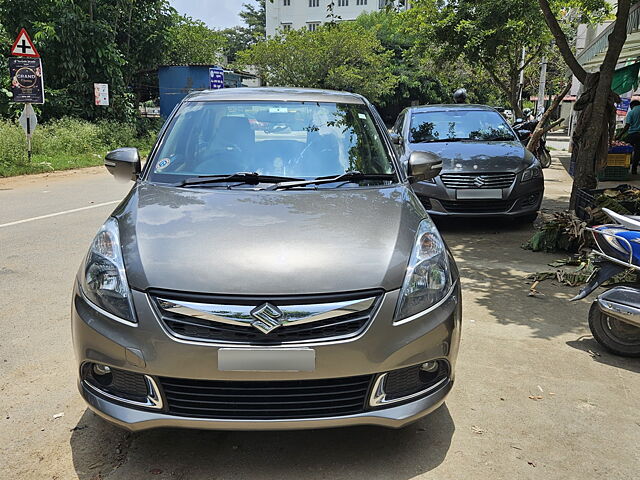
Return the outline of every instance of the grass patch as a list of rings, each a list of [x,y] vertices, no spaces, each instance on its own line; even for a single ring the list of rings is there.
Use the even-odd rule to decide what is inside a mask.
[[[82,120],[67,118],[50,122],[45,125],[39,125],[32,138],[32,161],[28,161],[26,149],[26,141],[24,133],[17,123],[8,121],[0,121],[0,177],[5,177],[26,174],[39,173],[101,165],[105,154],[110,150],[124,146],[138,147],[143,158],[148,154],[155,140],[160,123],[154,119],[141,119],[140,124],[126,124],[110,121],[103,121],[94,123]]]

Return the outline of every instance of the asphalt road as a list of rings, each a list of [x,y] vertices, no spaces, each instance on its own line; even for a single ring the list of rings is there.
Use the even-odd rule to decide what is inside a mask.
[[[576,290],[546,282],[539,285],[540,298],[527,297],[526,274],[549,269],[547,263],[559,257],[521,250],[533,229],[494,222],[448,222],[440,226],[457,259],[463,277],[464,325],[456,385],[446,405],[430,416],[402,430],[356,428],[299,432],[214,432],[159,430],[131,435],[109,425],[87,410],[77,392],[69,323],[70,294],[74,275],[94,233],[131,186],[117,183],[101,169],[0,180],[0,354],[0,477],[10,479],[212,479],[283,478],[444,479],[637,478],[640,470],[640,420],[640,361],[609,356],[591,339],[586,322],[588,302],[567,303]],[[556,160],[547,173],[547,208],[558,208],[566,205],[570,184],[564,168]]]

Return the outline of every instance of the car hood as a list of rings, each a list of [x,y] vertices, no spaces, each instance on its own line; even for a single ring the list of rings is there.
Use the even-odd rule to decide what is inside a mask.
[[[534,156],[518,141],[500,142],[462,141],[464,142],[442,142],[411,144],[410,149],[414,151],[422,151],[434,153],[443,159],[443,173],[460,172],[518,172],[530,166],[535,160]]]
[[[391,290],[401,286],[419,222],[427,215],[412,192],[402,185],[379,188],[351,188],[303,191],[271,191],[203,189],[185,189],[142,183],[135,187],[114,213],[119,222],[121,242],[128,280],[132,288],[142,290],[153,288],[186,292],[249,295],[283,295],[340,292],[379,288]]]

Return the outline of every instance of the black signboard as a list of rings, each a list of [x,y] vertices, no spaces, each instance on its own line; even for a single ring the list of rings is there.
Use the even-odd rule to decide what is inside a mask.
[[[9,57],[9,65],[11,84],[11,90],[13,94],[13,102],[29,103],[40,104],[44,104],[44,94],[41,58]]]

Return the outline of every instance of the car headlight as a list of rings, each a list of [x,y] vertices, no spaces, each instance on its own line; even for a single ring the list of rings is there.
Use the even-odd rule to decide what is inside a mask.
[[[395,313],[395,322],[400,321],[425,310],[442,300],[450,291],[452,283],[451,271],[446,247],[439,233],[430,219],[424,219],[420,224],[416,235],[415,242],[406,272]]]
[[[118,224],[116,218],[109,218],[101,228],[92,243],[88,253],[82,270],[81,287],[82,291],[87,298],[99,308],[121,319],[131,322],[135,322],[131,294],[125,272],[123,258],[120,244]]]
[[[521,182],[526,182],[535,178],[538,178],[542,176],[542,170],[540,166],[536,164],[535,164],[523,171]]]

